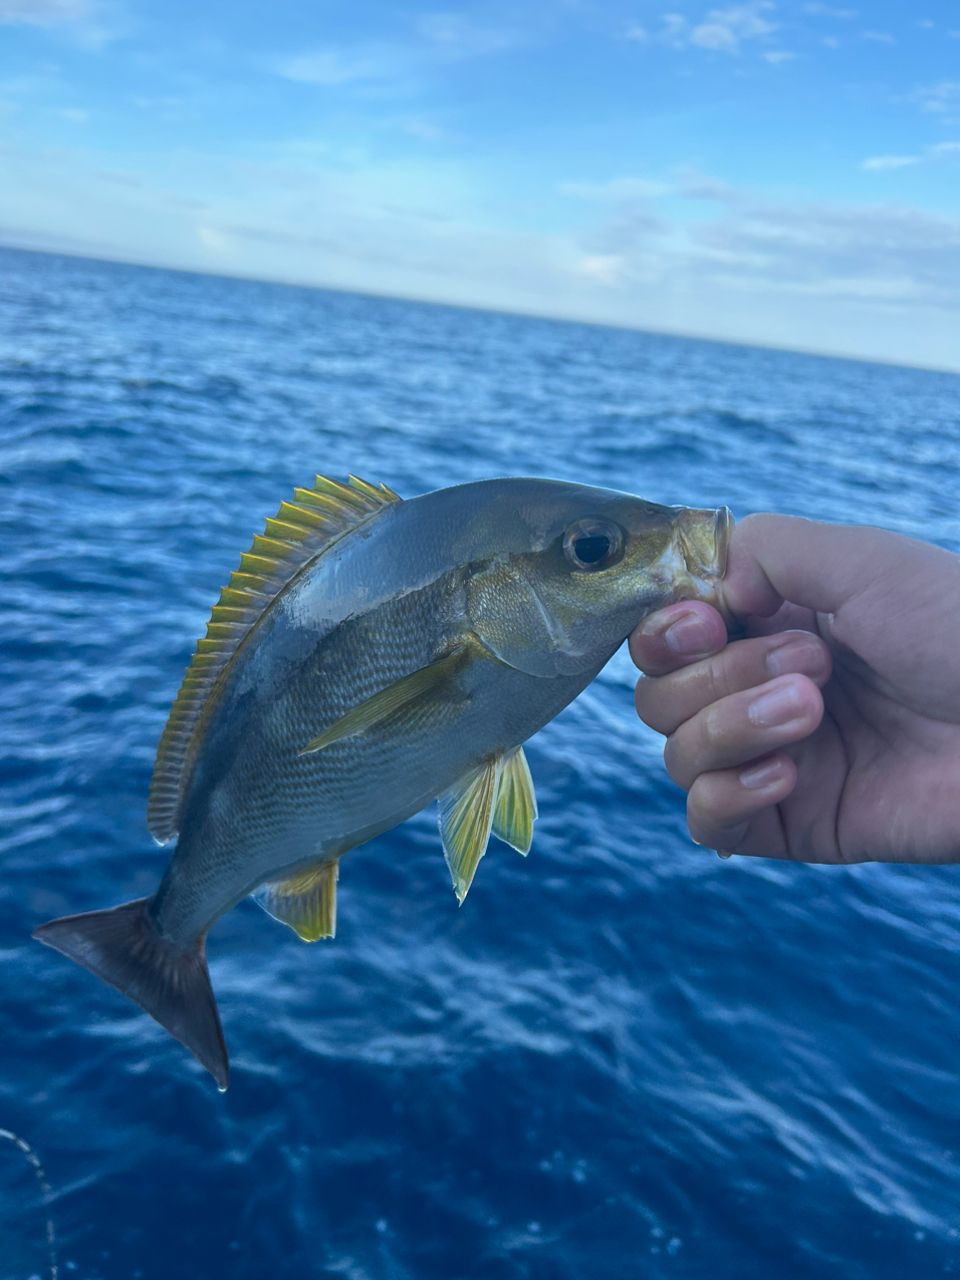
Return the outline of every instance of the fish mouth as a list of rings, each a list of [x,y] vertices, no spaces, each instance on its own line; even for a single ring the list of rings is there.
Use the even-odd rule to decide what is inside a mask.
[[[726,570],[730,538],[734,523],[730,510],[726,506],[715,509],[683,509],[676,518],[675,538],[688,570],[693,577],[709,582],[715,582],[722,578]]]

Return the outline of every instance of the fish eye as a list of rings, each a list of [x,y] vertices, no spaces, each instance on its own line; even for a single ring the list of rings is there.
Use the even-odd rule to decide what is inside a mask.
[[[590,572],[606,569],[619,561],[623,555],[624,539],[623,529],[609,521],[596,518],[588,518],[579,521],[568,528],[564,535],[563,542],[564,555],[575,569]]]

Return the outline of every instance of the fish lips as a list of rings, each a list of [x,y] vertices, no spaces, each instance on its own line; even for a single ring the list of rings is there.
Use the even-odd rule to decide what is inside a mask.
[[[709,581],[716,581],[722,578],[726,571],[730,538],[735,521],[727,506],[715,509],[681,509],[676,518],[675,535],[676,542],[691,575],[697,578]]]

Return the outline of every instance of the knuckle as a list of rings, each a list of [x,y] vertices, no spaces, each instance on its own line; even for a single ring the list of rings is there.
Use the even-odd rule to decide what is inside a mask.
[[[700,734],[704,745],[708,750],[713,751],[721,750],[729,744],[731,737],[728,709],[721,702],[717,701],[707,706],[701,714]]]
[[[701,668],[697,675],[700,696],[704,705],[708,705],[717,701],[726,693],[726,680],[724,674],[725,663],[718,657],[703,663]]]
[[[644,676],[637,682],[634,693],[634,703],[638,717],[649,727],[658,732],[665,732],[661,727],[661,717],[658,710],[659,699],[658,694],[658,683],[655,677]]]
[[[711,806],[711,791],[709,775],[701,775],[690,788],[687,799],[687,823],[692,838],[699,844],[711,844],[713,840],[713,833],[718,826],[717,817]]]
[[[698,843],[712,846],[722,842],[729,845],[737,842],[746,816],[738,811],[730,802],[728,779],[721,773],[704,773],[697,778],[690,789],[687,801],[687,819],[692,838]]]
[[[690,767],[684,751],[682,738],[678,739],[678,734],[672,734],[667,740],[664,750],[664,761],[668,774],[675,783],[685,789],[690,785]]]
[[[741,537],[745,535],[751,536],[755,534],[762,534],[765,524],[765,518],[763,513],[751,513],[737,521],[736,529]]]
[[[676,682],[670,674],[662,676],[644,676],[637,684],[634,695],[636,709],[639,717],[648,727],[665,736],[673,733],[681,722],[681,716],[678,715]]]

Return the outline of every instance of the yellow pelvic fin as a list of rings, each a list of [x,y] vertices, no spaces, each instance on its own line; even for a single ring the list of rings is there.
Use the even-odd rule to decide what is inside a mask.
[[[478,864],[485,853],[492,826],[495,801],[502,765],[502,757],[496,756],[470,771],[451,789],[439,797],[439,825],[445,855],[458,901],[462,905],[471,884]]]
[[[264,535],[257,536],[213,609],[205,637],[199,641],[158,746],[148,805],[148,826],[161,843],[176,834],[200,730],[211,695],[240,648],[277,596],[307,565],[338,540],[400,499],[387,485],[374,486],[351,475],[346,485],[317,475],[312,488],[296,488],[293,502],[282,502],[276,516],[267,520]]]
[[[499,782],[493,818],[493,833],[523,856],[528,854],[532,843],[533,825],[539,814],[531,775],[522,747],[518,748],[505,759]]]
[[[269,915],[292,928],[304,942],[313,942],[323,938],[334,938],[336,930],[336,889],[339,873],[339,858],[329,860],[285,881],[264,884],[252,896]]]
[[[469,651],[466,645],[455,649],[426,666],[404,677],[352,708],[300,750],[300,755],[316,752],[340,740],[359,734],[380,722],[421,696],[434,690],[444,681],[459,671],[469,659]]]

